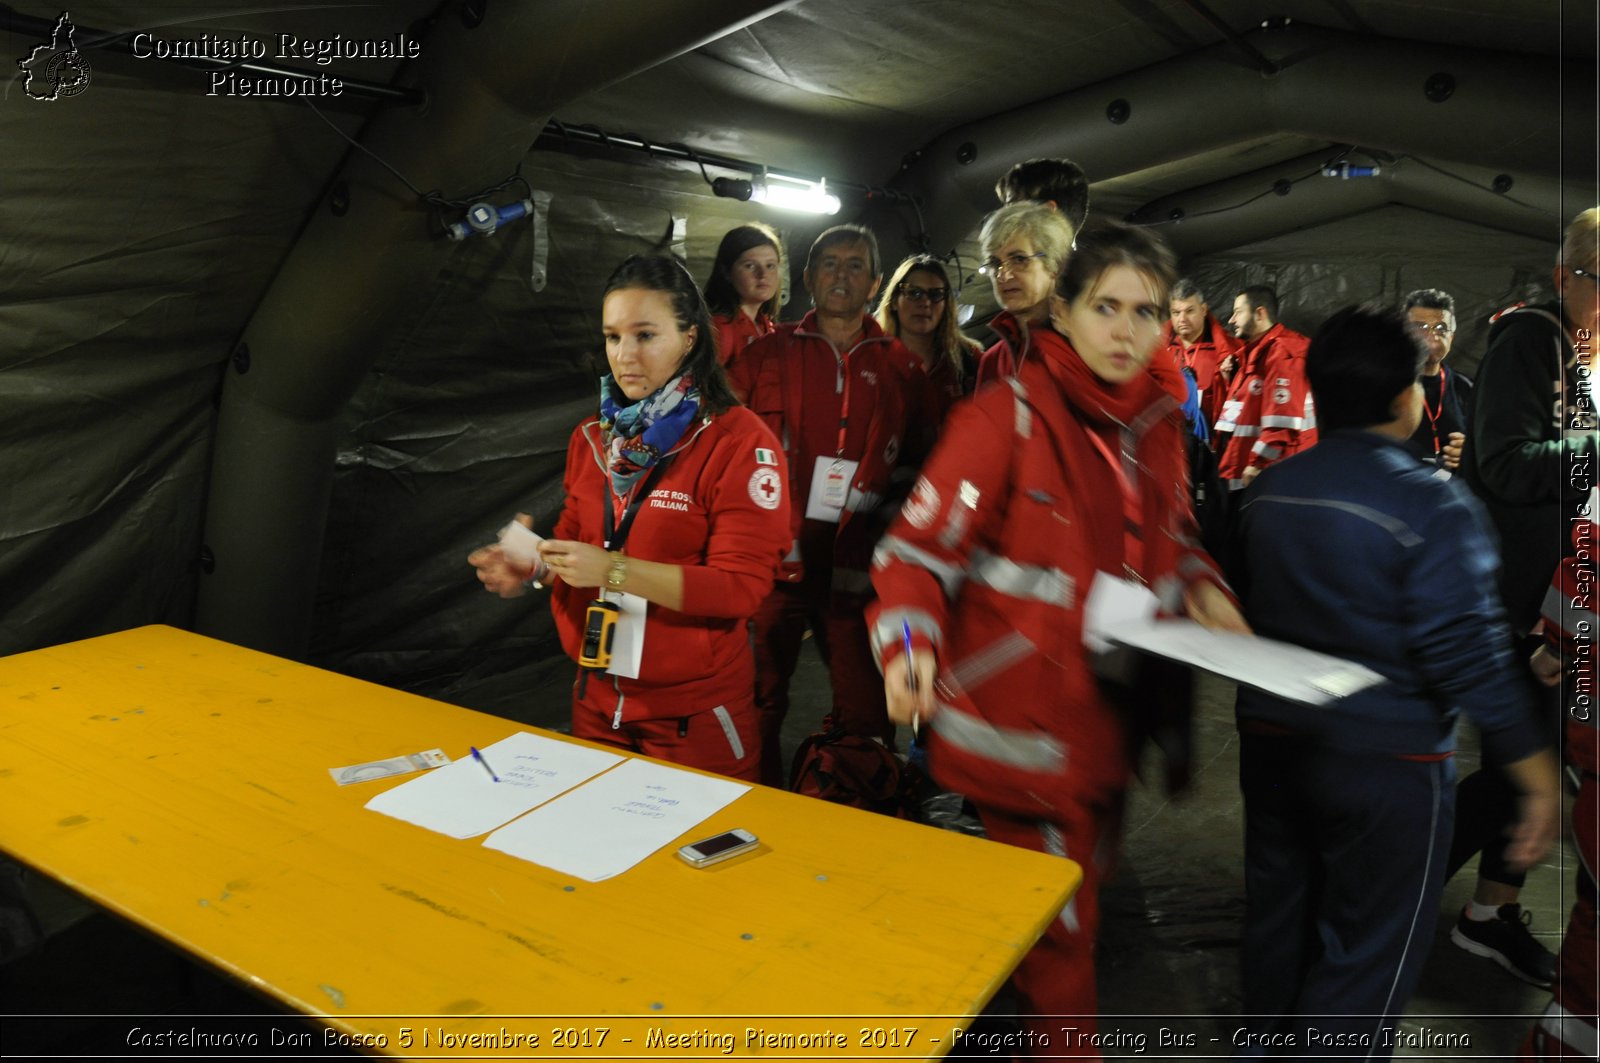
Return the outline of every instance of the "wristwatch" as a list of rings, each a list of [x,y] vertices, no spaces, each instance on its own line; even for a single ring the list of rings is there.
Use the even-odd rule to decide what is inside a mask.
[[[626,580],[627,570],[627,556],[620,552],[613,552],[609,555],[611,560],[606,579],[606,583],[609,588],[620,590]]]

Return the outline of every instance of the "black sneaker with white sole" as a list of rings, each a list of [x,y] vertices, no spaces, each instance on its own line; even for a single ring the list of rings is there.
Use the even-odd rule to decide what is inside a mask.
[[[1523,911],[1518,903],[1509,903],[1499,907],[1496,918],[1482,921],[1471,920],[1463,913],[1451,931],[1451,940],[1466,951],[1493,960],[1517,978],[1536,986],[1549,987],[1554,979],[1557,957],[1535,940],[1528,928],[1532,914]]]

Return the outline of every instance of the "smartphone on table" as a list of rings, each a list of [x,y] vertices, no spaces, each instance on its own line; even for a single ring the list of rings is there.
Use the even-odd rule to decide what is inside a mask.
[[[683,846],[678,849],[678,856],[693,867],[705,867],[752,850],[758,845],[758,838],[751,832],[741,829],[733,829]]]

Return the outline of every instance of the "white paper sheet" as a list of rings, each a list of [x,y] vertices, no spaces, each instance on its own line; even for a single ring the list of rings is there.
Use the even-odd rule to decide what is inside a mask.
[[[1112,632],[1123,626],[1138,626],[1153,620],[1159,609],[1159,601],[1147,587],[1103,571],[1096,571],[1084,609],[1083,639],[1093,653],[1104,653],[1112,648]]]
[[[636,759],[494,832],[483,843],[488,847],[593,883],[622,873],[681,836],[749,790],[750,786]]]
[[[539,561],[538,546],[544,539],[517,521],[513,520],[499,530],[498,542],[505,557],[514,564],[524,567],[532,567]]]
[[[624,756],[521,732],[479,750],[501,781],[495,782],[483,766],[468,753],[457,761],[377,795],[366,803],[365,808],[456,838],[470,838],[490,831],[624,760]]]
[[[1183,663],[1291,701],[1314,706],[1323,705],[1385,681],[1383,676],[1363,665],[1284,642],[1254,636],[1208,630],[1188,619],[1170,619],[1123,626],[1108,635],[1118,643]]]

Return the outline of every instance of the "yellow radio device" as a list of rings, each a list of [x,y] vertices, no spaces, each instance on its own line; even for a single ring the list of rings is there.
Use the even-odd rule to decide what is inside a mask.
[[[578,664],[586,669],[603,670],[610,667],[614,635],[620,614],[620,610],[617,604],[597,598],[587,605],[583,641]]]

